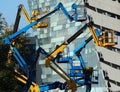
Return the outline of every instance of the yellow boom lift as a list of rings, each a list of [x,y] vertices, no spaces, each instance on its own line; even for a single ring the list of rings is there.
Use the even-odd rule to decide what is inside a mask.
[[[39,10],[33,10],[32,13],[33,16],[30,18],[25,8],[21,3],[18,8],[17,14],[15,22],[14,29],[13,29],[15,33],[17,31],[19,23],[21,17],[21,13],[23,13],[29,25],[32,21],[33,22],[38,19],[39,12],[37,11]],[[34,28],[44,28],[48,26],[48,24],[46,23],[38,23],[35,25],[31,27]]]

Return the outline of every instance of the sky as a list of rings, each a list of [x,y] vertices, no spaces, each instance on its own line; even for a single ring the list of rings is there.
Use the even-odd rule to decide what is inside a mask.
[[[7,22],[9,26],[14,25],[15,20],[16,18],[18,7],[20,4],[23,4],[25,8],[29,15],[30,15],[30,14],[27,1],[29,0],[0,0],[0,13],[4,14],[1,16],[4,17]],[[23,28],[24,27],[27,25],[27,22],[24,16],[22,16],[20,22],[19,29]]]

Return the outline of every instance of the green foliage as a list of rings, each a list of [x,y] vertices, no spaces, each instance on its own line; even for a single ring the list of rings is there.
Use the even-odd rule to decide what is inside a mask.
[[[0,92],[19,92],[19,90],[20,90],[22,86],[20,86],[21,84],[15,79],[14,74],[13,63],[9,64],[6,63],[5,66],[4,64],[0,72]],[[4,61],[4,63],[5,63],[5,62]]]
[[[8,62],[8,56],[9,48],[10,48],[9,46],[4,44],[3,38],[4,38],[9,35],[13,33],[14,32],[10,29],[7,29],[3,28],[7,25],[2,24],[5,22],[5,18],[3,22],[2,20],[0,23],[0,34],[1,32],[0,41],[0,48],[1,46],[0,53],[0,92],[19,92],[21,89],[23,85],[21,85],[21,84],[14,76],[14,66],[16,62],[16,60],[11,56],[9,59],[10,59],[10,63]],[[23,39],[25,38],[23,35],[21,36],[18,38],[18,36],[15,40],[11,41],[16,43],[13,44],[15,44],[15,48],[16,46],[20,51],[21,47],[23,49],[25,48],[21,45],[23,44],[25,40]],[[2,18],[0,14],[0,16],[0,21]]]
[[[9,54],[10,48],[10,46],[5,44],[3,40],[6,37],[12,34],[13,34],[14,31],[8,27],[7,23],[4,18],[3,19],[1,13],[0,15],[0,20],[3,20],[1,21],[0,22],[0,92],[18,92],[23,88],[24,84],[23,84],[16,79],[15,77],[14,70],[16,63],[17,63],[15,59],[12,55],[13,54]],[[31,56],[35,56],[35,53],[32,51],[31,51],[29,47],[27,47],[25,43],[26,43],[25,36],[23,35],[19,35],[21,36],[17,37],[11,41],[13,46],[15,46],[18,50],[27,63],[30,64],[30,61],[32,61]],[[22,72],[22,70],[18,67],[20,72]],[[26,56],[28,56],[29,54],[29,57],[26,58]],[[28,39],[27,42],[29,41]],[[9,60],[10,62],[7,61]]]
[[[2,49],[0,51],[0,92],[20,92],[18,90],[22,89],[21,88],[21,84],[15,79],[14,74],[14,68],[15,60],[11,58],[11,63],[8,63],[7,60],[8,60],[8,56],[9,46],[3,45],[2,44]]]

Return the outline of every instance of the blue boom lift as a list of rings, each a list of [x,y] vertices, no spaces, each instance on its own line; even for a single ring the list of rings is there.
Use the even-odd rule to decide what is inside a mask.
[[[80,53],[81,52],[84,47],[85,49],[85,47],[93,38],[91,35],[88,39],[81,43],[79,47],[77,47],[74,51],[74,53],[78,58],[80,62],[80,65],[82,66],[75,66],[73,65],[73,61],[72,57],[67,56],[69,57],[61,57],[59,53],[58,55],[56,56],[60,58],[56,58],[56,62],[59,63],[69,63],[70,65],[70,73],[67,75],[73,78],[72,79],[76,82],[78,87],[85,85],[86,85],[86,92],[90,92],[91,88],[91,85],[92,83],[97,84],[98,83],[97,79],[96,81],[92,81],[92,74],[94,71],[92,67],[90,67],[86,66],[86,65]],[[98,32],[100,31],[96,30],[97,37],[98,36],[99,38],[100,34],[97,33]],[[95,77],[97,77],[96,75]]]
[[[54,10],[49,13],[38,19],[33,22],[32,22],[20,30],[7,37],[4,38],[5,43],[9,45],[10,45],[10,49],[13,54],[14,57],[24,72],[28,78],[28,80],[26,86],[27,84],[27,87],[26,91],[29,88],[32,83],[33,79],[32,69],[30,69],[28,65],[25,61],[20,54],[17,49],[12,42],[12,39],[14,39],[20,35],[24,33],[30,28],[36,25],[45,18],[49,16],[57,11],[61,9],[63,12],[67,17],[70,21],[72,21],[81,22],[86,20],[86,16],[85,18],[78,18],[78,16],[74,16],[74,15],[72,16],[68,13],[66,9],[63,5],[64,4],[60,3],[54,8]],[[62,74],[51,65],[50,61],[52,61],[55,57],[58,54],[64,51],[62,50],[75,39],[81,34],[83,33],[84,29],[88,26],[90,26],[91,30],[92,29],[90,25],[90,23],[89,23],[87,24],[86,24],[78,31],[60,46],[56,49],[50,54],[46,57],[45,62],[46,66],[49,67],[62,77],[66,82],[66,86],[68,87],[65,88],[67,92],[70,88],[72,91],[73,92],[75,92],[76,88],[77,90],[76,82],[69,76],[65,72],[56,62],[51,62],[56,66],[64,73]],[[77,14],[77,9],[76,5],[72,5],[74,6],[73,9],[75,9],[75,14]],[[48,87],[49,89],[49,86]]]
[[[76,56],[77,56],[80,62],[80,66],[74,66],[72,69],[72,74],[71,72],[72,76],[79,77],[81,78],[77,78],[75,79],[78,84],[82,86],[82,85],[86,85],[86,92],[90,92],[91,90],[91,84],[94,84],[92,83],[96,84],[99,82],[97,81],[92,81],[92,77],[93,71],[94,73],[93,67],[86,66],[85,61],[84,61],[82,56],[80,52],[82,51],[82,48],[83,50],[86,46],[93,38],[91,35],[88,39],[83,42],[73,51]],[[98,34],[97,37],[100,37],[100,34]],[[97,28],[96,31],[97,32],[98,32]],[[96,75],[95,77],[97,77]],[[78,72],[75,72],[76,71]]]
[[[45,18],[49,16],[54,13],[60,9],[63,11],[63,12],[67,17],[70,21],[73,21],[74,18],[71,16],[70,15],[62,4],[63,3],[59,3],[54,9],[54,10],[40,18],[32,22],[29,23],[31,24],[29,24],[20,30],[16,32],[18,26],[20,17],[19,12],[21,12],[21,8],[24,12],[25,11],[23,6],[21,4],[18,10],[18,15],[16,20],[16,24],[17,22],[15,29],[14,27],[15,32],[15,34],[14,32],[11,36],[10,34],[9,36],[4,38],[5,44],[11,45],[10,46],[10,50],[12,53],[12,54],[22,69],[27,77],[28,77],[27,84],[26,82],[27,87],[28,88],[24,87],[27,88],[22,91],[26,92],[32,83],[33,79],[32,68],[31,70],[29,66],[22,57],[17,49],[14,45],[12,41],[14,39],[20,35],[24,33],[30,28],[35,26],[36,25]],[[80,19],[82,20],[79,19],[79,21],[84,21],[84,18]],[[48,86],[48,90],[50,90],[49,85],[46,86]],[[52,85],[51,83],[50,87]],[[77,10],[76,8],[75,11]],[[42,89],[41,87],[40,89]],[[69,82],[70,84],[70,81]]]
[[[47,56],[45,60],[46,61],[45,65],[46,63],[46,67],[50,67],[52,69],[58,74],[65,80],[66,80],[68,86],[67,90],[71,89],[73,91],[71,92],[75,92],[77,88],[77,85],[75,80],[71,79],[70,75],[69,77],[68,75],[55,61],[54,63],[54,58],[58,55],[63,52],[65,47],[68,45],[81,34],[82,34],[87,27],[88,27],[91,33],[96,45],[105,47],[106,46],[113,46],[117,43],[115,42],[114,41],[114,32],[109,31],[105,32],[102,32],[103,34],[99,36],[98,35],[99,32],[97,31],[95,32],[94,28],[93,23],[91,20],[90,22],[85,24],[82,28],[79,29],[81,30],[79,30],[72,36],[67,40],[64,42],[59,46],[48,56]],[[92,68],[84,68],[86,67],[84,63],[81,62],[82,66],[82,70],[83,68],[86,75],[89,74],[89,76],[92,74]],[[109,35],[112,37],[104,36],[104,34],[111,34],[113,35]],[[60,71],[57,70],[53,67],[56,66]],[[54,65],[54,66],[52,65],[53,63]],[[107,40],[110,39],[112,40]],[[91,73],[89,73],[90,71]],[[81,59],[81,56],[80,57]]]
[[[92,67],[88,67],[86,66],[84,61],[80,53],[85,46],[86,46],[93,38],[96,45],[105,47],[106,46],[113,46],[117,43],[112,40],[113,41],[108,41],[109,38],[110,39],[114,39],[113,37],[114,33],[110,31],[108,31],[106,33],[103,31],[103,32],[97,29],[94,29],[92,20],[91,22],[88,23],[84,26],[71,37],[66,41],[63,43],[55,50],[46,58],[46,66],[50,67],[62,77],[67,81],[69,80],[67,78],[71,77],[73,78],[72,80],[70,79],[72,84],[71,85],[68,81],[68,87],[70,86],[70,87],[74,85],[74,87],[78,86],[75,84],[74,83],[74,81],[79,85],[86,85],[86,92],[90,92],[91,88],[91,84],[94,83],[98,83],[98,81],[96,80],[97,81],[92,81],[92,75],[94,71]],[[86,40],[77,48],[74,50],[74,54],[77,56],[80,61],[81,66],[73,66],[73,61],[71,57],[68,57],[60,58],[60,53],[62,53],[65,47],[71,42],[78,36],[83,33],[83,31],[88,27],[92,35],[93,36],[91,36]],[[68,76],[66,75],[67,76],[62,76],[59,71],[55,70],[55,69],[51,64],[51,63],[55,64],[64,74],[64,72],[61,68],[61,67],[56,64],[59,63],[70,63],[71,69],[69,70],[71,70],[69,75]],[[105,33],[109,34],[110,33],[112,37],[110,37],[104,36],[104,33],[107,34]],[[55,59],[57,59],[55,63],[53,57],[58,57]],[[103,41],[105,38],[107,41]],[[79,77],[81,78],[76,78],[75,80],[75,77]],[[74,88],[72,91],[74,92],[73,90],[75,90]],[[97,79],[97,75],[96,78]]]

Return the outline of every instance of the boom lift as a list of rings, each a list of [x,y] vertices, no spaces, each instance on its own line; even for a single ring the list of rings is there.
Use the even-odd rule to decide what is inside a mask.
[[[78,4],[77,6],[74,2],[74,4],[72,4],[72,8],[74,11],[74,13],[73,17],[74,15],[73,19],[77,22],[79,22],[80,20],[80,22],[88,20],[87,19],[86,9],[85,9],[84,10],[84,15],[82,17],[78,17]],[[84,5],[84,9],[85,7]]]
[[[33,10],[32,13],[33,17],[31,17],[31,20],[25,8],[21,3],[18,8],[18,10],[15,22],[14,29],[13,29],[15,33],[17,31],[19,23],[21,16],[22,11],[26,19],[29,24],[35,21],[36,20],[38,20],[38,16],[39,14],[38,10]],[[73,14],[74,17],[71,16],[63,5],[64,4],[60,3],[53,9],[58,10],[61,8],[61,9],[63,12],[67,17],[70,21],[74,21],[73,20],[82,22],[83,21],[84,21],[88,18],[84,17],[78,18],[77,14],[78,16],[77,9],[77,5],[75,4],[72,5],[72,9],[76,10],[75,11],[74,16]],[[31,27],[34,28],[44,28],[48,26],[48,24],[44,23],[38,23],[35,25]]]
[[[65,8],[62,4],[63,3],[59,3],[54,9],[54,10],[49,13],[38,19],[33,22],[32,22],[20,30],[7,37],[4,38],[5,43],[11,45],[10,49],[12,49],[10,50],[14,52],[13,55],[17,60],[20,65],[23,69],[24,70],[26,70],[27,67],[25,66],[27,66],[25,62],[22,58],[18,51],[17,50],[14,46],[12,42],[12,39],[14,39],[20,35],[24,33],[30,28],[33,26],[37,25],[40,21],[49,16],[57,11],[61,8],[61,9],[63,12],[71,22],[72,18],[71,17]],[[22,5],[21,4],[19,10],[20,12],[22,8],[24,12],[25,10],[24,9]],[[27,18],[26,16],[27,20],[29,20],[28,16]],[[25,12],[23,13],[27,14]],[[15,28],[17,28],[16,26]],[[20,19],[20,16],[19,17]]]
[[[61,9],[71,23],[71,21],[82,22],[87,20],[87,16],[80,17],[80,18],[76,15],[78,15],[77,5],[75,4],[76,3],[72,4],[72,9],[74,10],[74,14],[72,15],[69,14],[69,13],[63,5],[64,4],[60,3],[54,8],[56,9],[60,9],[61,7]]]
[[[59,63],[69,63],[70,65],[70,73],[68,74],[71,78],[72,76],[72,79],[78,84],[78,88],[80,86],[86,85],[87,89],[86,87],[86,92],[90,92],[91,88],[91,85],[92,83],[97,84],[98,82],[98,80],[96,80],[92,81],[92,75],[94,71],[92,67],[90,67],[86,66],[86,65],[80,53],[81,52],[84,47],[85,49],[85,47],[93,38],[91,35],[89,38],[82,43],[81,43],[79,47],[77,47],[74,51],[74,53],[78,58],[80,62],[81,66],[77,66],[75,65],[74,67],[73,63],[73,59],[70,57],[63,57],[57,58],[56,62]],[[98,37],[101,35],[97,35]],[[93,76],[96,77],[98,76]],[[96,31],[98,31],[97,29]]]
[[[29,74],[30,70],[27,64],[22,57],[12,42],[12,39],[14,39],[23,33],[24,33],[30,28],[36,25],[42,20],[50,15],[54,13],[60,9],[63,11],[63,12],[71,22],[74,18],[70,16],[66,9],[65,8],[62,4],[63,3],[59,3],[54,9],[54,10],[49,13],[38,19],[33,22],[32,22],[20,30],[7,37],[6,36],[4,40],[6,44],[10,45],[10,49],[13,54],[14,58],[16,59],[20,66],[22,68],[26,75],[27,77]],[[70,88],[72,91],[73,92],[75,92],[76,88],[77,88],[76,83],[72,78],[67,75],[67,73],[65,73],[63,69],[55,62],[52,61],[52,58],[53,60],[55,56],[60,53],[64,51],[62,50],[75,39],[81,34],[83,33],[83,32],[90,23],[89,23],[87,24],[86,24],[77,32],[75,34],[62,44],[55,50],[49,55],[48,56],[45,60],[45,62],[46,66],[51,68],[52,69],[58,74],[67,82],[67,86],[66,90],[67,92]],[[63,73],[63,74],[61,73],[52,66],[51,63],[52,63],[60,69]],[[32,81],[29,83],[29,87],[31,85]],[[92,28],[90,25],[90,29],[92,30]]]
[[[33,80],[32,82],[29,89],[30,91],[31,92],[42,92],[54,89],[59,88],[60,90],[64,90],[65,89],[67,85],[66,86],[66,82],[64,83],[58,81],[52,82],[54,83],[42,84],[40,85],[36,84]],[[27,82],[31,81],[30,78],[27,77],[19,72],[15,69],[15,78],[24,84],[26,85],[24,86],[29,86],[27,84]],[[43,55],[47,56],[48,54],[43,48],[39,47],[37,51],[37,55],[36,60],[36,62],[39,57],[39,53],[43,54]],[[22,89],[22,92],[26,92],[27,91],[26,87],[23,88],[25,89]]]
[[[45,59],[46,63],[45,61],[46,67],[50,67],[52,69],[58,74],[65,80],[66,80],[68,86],[67,90],[71,89],[73,91],[71,92],[75,92],[75,91],[77,87],[76,83],[75,81],[71,79],[71,77],[67,75],[65,71],[55,62],[54,61],[53,59],[59,54],[63,52],[64,48],[68,45],[81,34],[83,33],[83,32],[86,28],[88,26],[95,42],[97,44],[99,45],[97,46],[114,46],[115,44],[115,42],[108,42],[110,41],[103,43],[102,41],[100,45],[101,38],[103,41],[104,36],[105,35],[103,35],[99,37],[97,36],[97,32],[94,31],[96,30],[94,30],[92,22],[89,23],[84,26],[71,37],[66,41],[64,42],[56,49]],[[90,80],[91,78],[90,79],[92,72],[92,68],[88,67],[88,69],[86,66],[86,69],[84,63],[80,62],[82,63],[82,67],[84,68],[84,74],[87,74],[85,75],[90,77],[89,78],[85,77],[87,79],[85,80]],[[53,64],[62,72],[60,72],[55,68],[51,65]],[[88,89],[89,92],[91,89],[91,83],[88,87],[87,85]],[[67,16],[70,21],[73,21],[71,20],[74,19],[69,16]],[[113,39],[113,37],[111,38],[112,39]],[[69,15],[68,13],[67,15]],[[115,40],[113,40],[111,40],[113,41]],[[105,44],[106,43],[108,44]]]
[[[14,26],[14,29],[13,29],[15,33],[18,29],[18,26],[20,21],[21,15],[21,13],[23,13],[28,23],[29,24],[34,21],[38,19],[38,11],[34,10],[32,13],[33,17],[32,16],[31,20],[25,8],[21,3],[18,8],[17,14]],[[31,27],[34,28],[44,28],[48,26],[48,24],[44,23],[38,23],[35,25]]]
[[[114,30],[105,30],[103,31],[101,36],[99,37],[97,37],[97,36],[93,29],[94,29],[93,26],[92,22],[90,26],[89,24],[89,27],[90,31],[93,36],[94,42],[95,42],[97,46],[107,47],[112,46],[114,46],[118,43],[116,42],[115,41],[115,34]],[[89,6],[88,0],[84,0],[84,4],[87,9]],[[87,17],[90,19],[91,19],[91,17]]]
[[[101,32],[101,36],[99,37],[96,35],[100,33],[97,31],[95,33],[94,29],[93,24],[92,22],[89,26],[89,29],[93,37],[94,41],[95,42],[97,46],[107,47],[108,46],[114,46],[118,43],[117,42],[115,42],[114,38],[115,40],[115,34],[113,30],[106,30]]]
[[[96,44],[99,43],[99,42],[100,41],[95,39],[100,39],[104,36],[102,35],[100,36],[99,32],[97,30],[95,31],[93,26],[93,22],[90,22],[86,24],[78,31],[71,37],[66,41],[64,42],[56,49],[45,59],[46,63],[45,62],[46,66],[46,67],[50,67],[52,69],[58,74],[65,80],[66,80],[68,86],[68,90],[71,89],[72,89],[72,92],[76,92],[75,91],[77,87],[76,82],[72,79],[71,78],[71,77],[67,75],[63,69],[55,62],[54,63],[54,58],[59,54],[63,52],[64,48],[68,45],[81,34],[82,34],[84,30],[88,27],[89,27],[89,29]],[[87,77],[84,77],[88,80],[88,79],[90,80],[91,80],[91,76],[93,71],[91,67],[86,67],[83,60],[82,59],[81,55],[79,54],[81,56],[77,56],[83,61],[81,61],[81,65],[85,75],[86,76],[89,76],[89,78],[87,79]],[[109,45],[108,43],[107,46],[114,46],[113,45],[116,43],[114,42],[107,42],[110,43]],[[60,69],[61,72],[60,72],[53,67],[52,64],[53,64],[59,69]],[[90,92],[91,86],[92,85],[86,86],[89,87],[88,89]],[[105,46],[107,45],[104,45],[102,42],[102,45],[100,44],[101,45],[97,44],[100,46]],[[89,43],[89,40],[92,38],[89,38],[88,41]],[[114,43],[114,44],[111,44],[112,43]]]
[[[98,78],[97,77],[99,76],[93,76],[96,77],[97,80],[92,81],[92,76],[94,72],[93,68],[88,66],[86,66],[86,65],[81,54],[79,53],[81,52],[83,48],[85,48],[86,45],[92,40],[93,36],[90,36],[88,39],[83,42],[73,51],[74,53],[78,58],[80,62],[81,66],[74,66],[72,70],[72,76],[75,75],[82,75],[80,76],[75,76],[78,77],[82,77],[80,78],[75,79],[78,84],[82,85],[86,85],[86,92],[90,92],[91,88],[91,85],[92,83],[97,84],[98,82]],[[100,36],[99,34],[98,37]],[[79,72],[74,72],[77,71]]]
[[[16,70],[15,71],[15,78],[21,82],[25,84],[27,83],[28,78],[24,75],[23,75],[19,72]],[[31,92],[40,92],[39,87],[39,85],[34,82],[31,83],[33,84],[31,84],[29,89],[30,91]]]
[[[98,79],[97,76],[93,76],[95,77],[93,82],[92,80],[92,74],[94,74],[94,70],[96,72],[95,70],[92,69],[94,68],[86,66],[84,61],[80,53],[85,46],[94,38],[94,39],[95,43],[99,43],[95,41],[98,41],[96,40],[95,39],[95,37],[99,39],[101,39],[101,37],[103,37],[105,32],[103,30],[102,34],[103,33],[101,36],[100,31],[101,30],[95,29],[94,29],[92,24],[90,23],[92,22],[88,23],[88,27],[89,27],[91,33],[95,33],[93,34],[95,35],[91,34],[93,35],[91,36],[86,40],[82,43],[81,44],[79,47],[74,50],[74,53],[78,58],[80,62],[81,66],[73,66],[73,61],[71,57],[61,58],[60,57],[58,61],[55,62],[60,63],[67,63],[69,62],[71,67],[69,76],[73,78],[77,84],[83,86],[81,85],[86,85],[86,92],[90,92],[91,88],[91,84],[94,83],[92,84],[97,84],[98,82],[99,81],[95,79]],[[110,42],[106,43],[105,44],[105,45],[104,44],[104,43],[100,43],[102,44],[99,46],[107,46],[110,45],[108,46],[113,46],[113,43],[112,45]],[[58,53],[57,56],[62,50],[63,49],[62,46],[64,45],[60,45],[61,49],[59,49],[60,52],[57,52],[56,53]],[[82,78],[77,78],[77,77],[81,77]],[[51,54],[55,53],[55,52],[54,50],[54,52]],[[50,56],[53,57],[52,55]],[[115,43],[114,44],[115,46]]]
[[[28,82],[29,86],[28,84],[28,89],[32,82],[31,76],[32,77],[31,69],[29,67],[25,61],[22,57],[17,49],[12,42],[12,40],[19,36],[20,35],[24,33],[30,28],[36,25],[42,20],[52,14],[59,10],[61,7],[61,9],[63,12],[71,22],[72,20],[72,19],[68,12],[67,12],[65,8],[62,4],[63,3],[59,3],[54,9],[54,10],[49,13],[38,19],[33,22],[30,22],[29,16],[28,18],[25,10],[25,9],[21,4],[19,7],[18,12],[15,25],[14,30],[16,32],[11,35],[8,35],[10,36],[4,38],[5,44],[6,44],[10,45],[10,49],[12,53],[12,54],[22,69],[26,75],[27,76],[30,78],[30,82]],[[23,12],[26,17],[26,18],[30,24],[29,24],[20,30],[18,31],[16,31],[18,27],[20,18],[20,14],[21,10],[25,11]],[[72,88],[73,92],[74,91],[76,90],[76,86],[74,81],[71,82],[71,81],[72,80],[69,76],[70,80],[67,80],[67,83],[71,85],[68,85],[70,90]],[[81,33],[83,32],[79,32],[77,33]],[[67,40],[70,41],[70,40],[71,39]],[[78,35],[75,37],[76,38]]]
[[[13,29],[13,33],[17,32],[19,24],[21,18],[22,12],[24,14],[26,21],[27,19],[27,21],[29,25],[32,21],[33,22],[38,19],[38,11],[37,10],[33,10],[32,12],[33,18],[32,16],[31,20],[25,8],[21,3],[18,7],[17,15],[15,21]],[[48,24],[42,23],[38,23],[35,25],[31,27],[34,28],[44,28],[48,26]],[[9,59],[11,55],[11,51],[9,51],[8,54],[8,63],[10,63],[10,59]],[[15,41],[14,40],[14,42],[15,42]]]
[[[56,81],[52,83],[43,84],[39,85],[34,82],[31,83],[30,88],[29,87],[30,92],[42,92],[54,89],[59,88],[60,90],[64,90],[66,87],[66,82],[64,83],[58,82],[60,81]],[[20,73],[16,70],[15,71],[15,78],[24,84],[26,84],[28,80],[28,78],[24,75]],[[22,92],[26,92],[24,89]]]
[[[47,57],[46,57],[45,61],[46,67],[49,67],[62,77],[67,83],[68,87],[67,90],[71,89],[73,91],[71,92],[75,92],[77,88],[76,82],[69,76],[68,75],[57,63],[52,60],[56,57],[54,56],[56,56],[60,53],[62,53],[65,47],[68,45],[81,34],[82,34],[85,29],[86,29],[88,25],[86,24],[78,31],[66,41],[64,42],[57,48]],[[59,71],[51,65],[53,64],[61,71]]]
[[[81,84],[86,85],[86,92],[90,92],[91,88],[91,84],[94,83],[94,84],[98,83],[98,78],[97,76],[93,76],[95,77],[93,82],[92,79],[92,74],[94,74],[94,70],[96,72],[92,67],[86,66],[86,65],[83,59],[81,54],[80,53],[85,46],[93,39],[94,39],[94,41],[97,46],[101,46],[103,47],[108,46],[112,46],[116,45],[116,42],[114,40],[114,31],[109,30],[101,31],[97,29],[94,29],[93,24],[92,22],[88,24],[88,27],[92,35],[93,36],[91,36],[77,47],[74,51],[74,53],[78,58],[80,62],[81,66],[79,67],[80,66],[76,66],[72,67],[72,71],[71,75],[72,74],[71,76],[78,77],[82,77],[80,78],[75,79],[77,83],[81,85]],[[101,33],[103,34],[100,34]],[[84,80],[81,80],[82,79]]]

